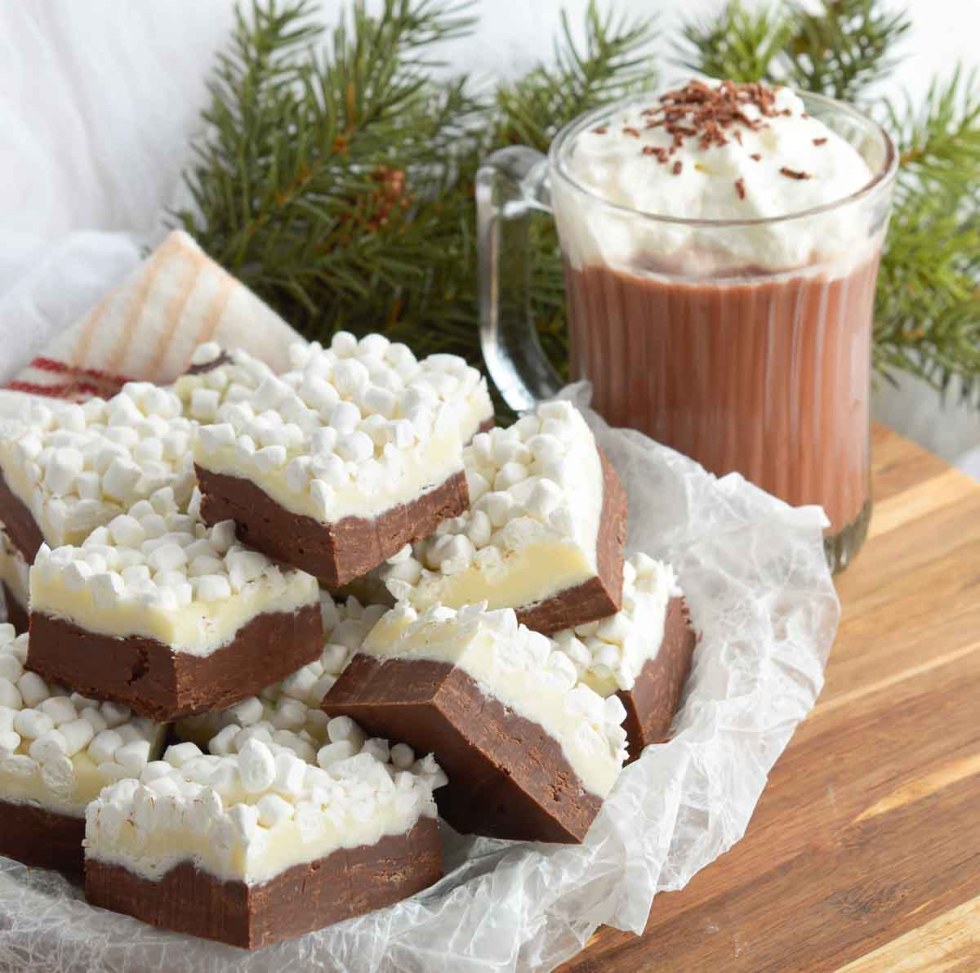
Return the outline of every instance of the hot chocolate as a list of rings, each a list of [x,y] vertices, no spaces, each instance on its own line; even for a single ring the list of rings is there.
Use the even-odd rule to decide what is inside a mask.
[[[791,504],[822,504],[830,521],[828,537],[838,567],[862,541],[869,509],[869,400],[872,309],[891,167],[887,140],[881,134],[868,161],[847,108],[763,85],[693,82],[658,99],[627,103],[570,131],[552,150],[552,198],[565,260],[573,377],[592,381],[594,406],[614,425],[630,425],[691,456],[719,475],[735,470]],[[846,113],[843,122],[833,120],[831,108]]]

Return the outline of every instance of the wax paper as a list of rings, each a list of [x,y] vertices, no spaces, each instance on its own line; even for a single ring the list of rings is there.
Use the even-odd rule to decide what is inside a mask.
[[[588,412],[598,439],[624,480],[630,499],[629,551],[641,550],[674,564],[701,637],[672,740],[650,748],[625,769],[581,847],[517,843],[445,834],[446,879],[402,904],[254,953],[154,929],[129,918],[88,907],[79,889],[57,875],[0,859],[0,970],[136,973],[152,971],[307,973],[312,970],[358,973],[480,973],[484,971],[549,970],[576,953],[601,923],[640,933],[656,893],[680,888],[742,837],[773,764],[817,698],[840,610],[822,551],[823,513],[817,508],[790,508],[734,475],[715,480],[694,462],[632,431],[610,429]],[[588,390],[575,386],[564,393],[581,402]]]

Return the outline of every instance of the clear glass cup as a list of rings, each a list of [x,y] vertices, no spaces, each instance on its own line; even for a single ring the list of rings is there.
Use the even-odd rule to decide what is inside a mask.
[[[719,476],[735,470],[790,504],[820,504],[831,521],[824,540],[832,569],[843,569],[864,542],[870,515],[870,360],[875,285],[897,164],[896,150],[884,129],[855,109],[824,97],[800,93],[806,109],[856,148],[874,174],[866,186],[843,200],[779,218],[738,221],[688,220],[641,212],[609,202],[575,180],[568,167],[578,133],[604,125],[628,103],[652,104],[650,95],[606,106],[579,117],[557,135],[547,156],[522,146],[504,149],[487,158],[477,177],[481,343],[488,369],[508,406],[520,412],[556,392],[562,383],[543,354],[530,314],[528,219],[533,210],[554,213],[565,264],[571,377],[592,382],[594,407],[612,424],[631,426],[688,455]]]

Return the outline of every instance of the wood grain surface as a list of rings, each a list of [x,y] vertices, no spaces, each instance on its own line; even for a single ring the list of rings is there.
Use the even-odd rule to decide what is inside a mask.
[[[978,973],[980,969],[980,485],[894,433],[876,427],[873,438],[875,508],[865,549],[837,583],[845,610],[821,697],[777,764],[744,839],[679,892],[658,896],[643,938],[603,928],[577,958],[561,968],[564,973],[832,973]]]

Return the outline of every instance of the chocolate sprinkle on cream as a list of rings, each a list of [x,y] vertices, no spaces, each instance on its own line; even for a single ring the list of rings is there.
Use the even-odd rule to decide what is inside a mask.
[[[647,117],[646,128],[663,127],[673,138],[674,146],[682,146],[687,138],[697,138],[699,147],[703,150],[713,146],[723,146],[729,142],[727,131],[737,125],[755,132],[766,126],[765,118],[792,114],[789,109],[777,110],[775,90],[761,83],[736,83],[726,80],[716,87],[695,80],[680,88],[667,92],[660,97],[658,105],[643,110],[642,114]],[[741,143],[743,134],[737,127],[731,131],[731,138]],[[749,105],[754,109],[750,114],[745,112]]]
[[[607,133],[608,129],[604,126],[600,126],[592,130],[594,134],[603,135]]]
[[[812,141],[815,146],[822,146],[829,140],[825,137],[821,138],[814,138]]]
[[[679,175],[681,172],[683,167],[683,163],[679,160],[674,162],[672,169],[672,173],[675,175]]]
[[[735,180],[735,187],[737,192],[740,199],[745,199],[746,193],[745,183],[743,178],[738,178],[740,179]]]
[[[757,153],[752,153],[750,156],[751,159],[756,162],[761,161],[762,157],[761,154]]]
[[[812,178],[812,174],[799,170],[795,170],[785,166],[780,169],[781,174],[789,178],[797,180],[806,180]]]
[[[636,138],[640,138],[640,131],[635,128],[627,126],[623,128],[623,133],[631,136]]]

